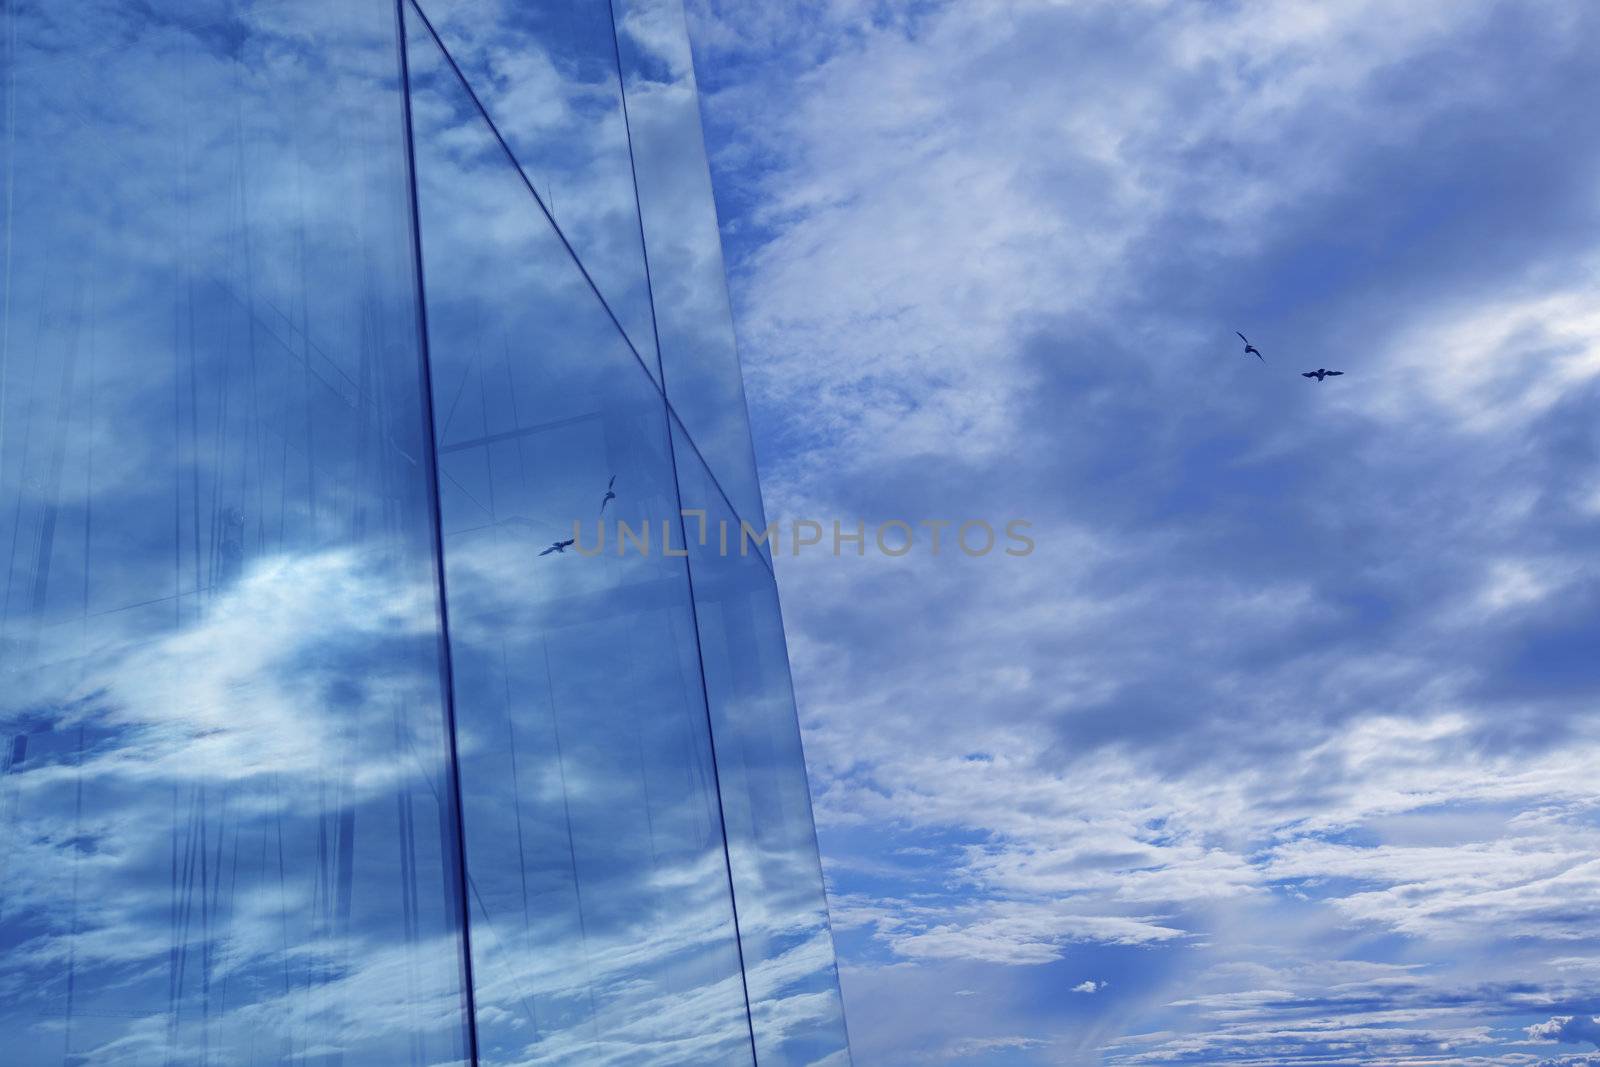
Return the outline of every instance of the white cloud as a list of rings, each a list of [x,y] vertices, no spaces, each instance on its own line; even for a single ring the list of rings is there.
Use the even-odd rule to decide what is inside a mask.
[[[1457,1064],[1496,1062],[1510,996],[1473,992],[1479,943],[1507,980],[1552,990],[1548,958],[1578,955],[1592,938],[1591,883],[1599,731],[1581,695],[1517,695],[1542,673],[1511,659],[1539,621],[1584,612],[1595,490],[1583,431],[1555,424],[1594,383],[1600,324],[1583,304],[1594,277],[1587,216],[1538,231],[1494,207],[1545,195],[1523,168],[1455,214],[1430,209],[1485,167],[1552,108],[1540,151],[1593,147],[1561,105],[1566,84],[1527,71],[1578,71],[1579,5],[1550,2],[1511,28],[1496,4],[1258,3],[1218,8],[1153,3],[817,10],[807,21],[721,3],[702,16],[708,68],[734,54],[707,113],[740,136],[719,158],[761,205],[729,220],[745,360],[773,515],[1005,509],[1035,518],[1041,550],[1012,570],[913,557],[900,561],[778,560],[796,675],[842,941],[934,975],[971,963],[1046,967],[1084,945],[1161,961],[1148,994],[1101,998],[1103,1032],[1107,1062],[1307,1062],[1379,1049]],[[1398,934],[1425,969],[1358,978],[1348,1009],[1315,1002],[1336,973],[1294,967],[1357,945],[1375,930]],[[1268,366],[1240,368],[1231,332],[1246,313],[1268,319]],[[1221,971],[1186,986],[1190,958],[1268,966],[1273,980],[1234,989]],[[1300,390],[1299,361],[1351,371],[1318,393]],[[1600,975],[1569,969],[1561,995],[1595,996]],[[933,856],[889,852],[932,839]]]
[[[1588,1042],[1600,1045],[1600,1017],[1560,1016],[1525,1028],[1530,1039],[1578,1043]]]

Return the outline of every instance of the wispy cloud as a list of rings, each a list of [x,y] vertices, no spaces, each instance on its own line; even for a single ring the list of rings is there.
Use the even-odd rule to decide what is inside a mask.
[[[1600,632],[1593,407],[1600,396],[1600,325],[1586,304],[1600,265],[1600,142],[1582,107],[1600,77],[1577,42],[1598,28],[1584,4],[1047,4],[743,5],[708,1],[697,6],[701,67],[770,513],[866,517],[1023,516],[1036,522],[1040,550],[1025,560],[789,558],[779,563],[859,1062],[1367,1062],[1502,1063],[1527,1054],[1526,1026],[1600,1008],[1593,912],[1599,675],[1582,652]],[[932,990],[979,992],[1000,1011],[929,1018],[909,1003]],[[1065,997],[1092,967],[1107,995]],[[1269,362],[1241,359],[1233,329],[1249,333]],[[1319,365],[1348,371],[1321,386],[1295,373]]]

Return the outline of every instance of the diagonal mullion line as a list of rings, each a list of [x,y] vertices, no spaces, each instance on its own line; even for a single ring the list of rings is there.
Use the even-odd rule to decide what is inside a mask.
[[[731,517],[742,525],[745,521],[716,476],[702,452],[668,398],[664,396],[671,423],[678,428],[711,484],[721,498]],[[768,560],[765,552],[759,551],[754,555],[776,579],[773,564]]]
[[[661,389],[673,416],[734,518],[744,521],[698,445],[690,435],[687,426],[671,406],[663,348],[657,319],[654,289],[654,274],[643,216],[644,211],[637,170],[637,166],[628,101],[627,81],[623,68],[614,0],[607,0],[607,11],[610,19],[619,96],[627,141],[630,176],[634,194],[640,244],[644,254],[645,281],[650,302],[652,331],[656,337],[657,361]],[[735,367],[740,376],[739,405],[744,412],[748,434],[749,422],[748,408],[745,402],[741,367],[737,359],[737,345],[735,341]],[[765,517],[758,476],[756,482],[757,506]],[[755,460],[752,434],[751,441],[751,461],[753,475]],[[727,325],[731,333],[734,324],[730,320]],[[764,553],[757,553],[766,562]]]
[[[686,425],[676,412],[660,381],[649,371],[649,367],[622,326],[574,249],[523,170],[520,162],[433,25],[416,0],[403,0],[415,12],[488,127],[522,183],[549,223],[587,284],[654,389],[661,394],[674,421],[680,429],[733,518],[738,521],[744,521],[697,444],[690,435]],[[771,573],[773,567],[763,551],[755,555]],[[655,313],[652,297],[652,319]],[[647,260],[647,285],[649,280]]]
[[[640,366],[648,374],[648,365],[640,354],[566,236],[522,168],[521,163],[431,22],[415,0],[405,0],[417,15],[513,167],[516,174],[547,220],[578,270]]]

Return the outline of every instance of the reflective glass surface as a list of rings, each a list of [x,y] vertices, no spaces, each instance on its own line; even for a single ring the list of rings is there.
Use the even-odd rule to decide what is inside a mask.
[[[671,403],[740,516],[760,527],[764,519],[725,277],[721,246],[700,118],[692,60],[681,0],[615,0],[617,33],[655,309],[663,378]]]
[[[60,1],[4,4],[4,245],[0,383],[0,1057],[7,1065],[453,1064],[465,1059],[459,868],[448,754],[406,174],[394,7],[381,2],[144,5]]]
[[[745,556],[738,520],[692,449],[680,423],[673,422],[684,507],[706,512],[703,546],[697,520],[688,531],[701,656],[715,739],[721,794],[758,1059],[762,1065],[848,1064],[848,1047],[800,737],[775,582],[767,563],[751,545]]]
[[[664,399],[595,297],[425,31],[408,24],[444,530],[444,544],[465,810],[480,1045],[492,1062],[600,1064],[749,1063],[751,1046],[685,560],[664,552],[663,533],[683,552]],[[649,554],[614,539],[619,520],[649,539]],[[610,527],[602,553],[596,529]]]
[[[0,568],[0,1064],[29,1067],[181,1065],[752,1064],[840,1062],[847,1056],[777,608],[765,559],[714,559],[686,541],[680,494],[717,515],[761,515],[680,12],[675,6],[619,6],[629,83],[640,98],[646,227],[660,237],[652,305],[610,6],[429,0],[442,45],[409,0],[12,1],[0,5]],[[670,323],[659,359],[652,321]]]
[[[418,5],[460,69],[564,238],[569,241],[611,310],[654,375],[656,362],[654,330],[609,0],[426,0]]]

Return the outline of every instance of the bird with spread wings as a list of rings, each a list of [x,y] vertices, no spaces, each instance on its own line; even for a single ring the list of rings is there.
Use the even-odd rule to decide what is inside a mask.
[[[1264,358],[1261,353],[1249,340],[1242,332],[1236,331],[1237,336],[1239,336],[1244,343],[1244,354],[1253,354],[1264,363]]]

